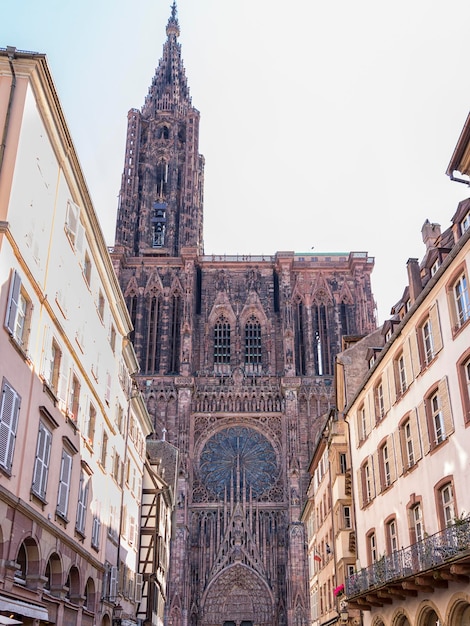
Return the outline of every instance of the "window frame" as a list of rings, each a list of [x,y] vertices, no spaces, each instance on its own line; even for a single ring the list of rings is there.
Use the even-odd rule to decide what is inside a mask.
[[[227,317],[221,315],[215,322],[213,330],[213,357],[215,370],[221,373],[228,373],[230,369],[231,359],[231,324]]]
[[[457,362],[457,373],[459,385],[465,426],[470,424],[470,349],[467,349]]]
[[[386,414],[385,403],[384,390],[384,386],[382,378],[380,378],[374,387],[373,391],[374,399],[374,403],[376,422],[377,423],[383,420]]]
[[[35,458],[31,491],[35,496],[45,502],[46,495],[50,461],[52,444],[52,431],[40,419],[38,429],[38,433]]]
[[[11,338],[24,354],[26,354],[28,346],[30,334],[32,310],[33,308],[31,299],[25,289],[19,273],[14,269],[10,281],[9,294],[7,304],[4,324],[9,333]]]
[[[385,528],[387,551],[389,556],[391,556],[399,550],[399,544],[398,533],[397,520],[395,515],[385,520]]]
[[[18,425],[21,402],[21,397],[5,378],[2,379],[2,392],[0,404],[0,469],[11,475]]]
[[[377,536],[374,528],[368,531],[366,535],[367,545],[367,553],[369,566],[370,566],[377,562],[379,558],[378,555],[377,540]]]
[[[434,487],[434,491],[436,508],[440,529],[443,530],[454,524],[458,516],[457,511],[458,511],[455,488],[453,475],[449,475],[442,478]],[[451,493],[451,497],[450,500],[445,501],[444,496],[448,491],[449,489]]]
[[[262,367],[262,326],[258,319],[255,315],[251,315],[246,321],[244,325],[244,361],[245,369],[250,373],[260,372]]]
[[[88,505],[88,500],[90,477],[86,471],[82,468],[80,475],[77,506],[77,511],[75,525],[75,530],[83,536],[85,536],[86,522],[86,516]]]
[[[423,499],[414,495],[407,505],[409,520],[410,544],[418,543],[424,539],[426,533],[423,513],[422,500]]]
[[[454,335],[470,322],[470,298],[468,282],[468,274],[466,266],[462,263],[453,274],[446,286],[449,302],[449,306],[452,323],[452,330]]]
[[[62,518],[66,519],[68,508],[71,483],[73,459],[71,454],[67,450],[63,449],[62,452],[57,499],[56,512]]]

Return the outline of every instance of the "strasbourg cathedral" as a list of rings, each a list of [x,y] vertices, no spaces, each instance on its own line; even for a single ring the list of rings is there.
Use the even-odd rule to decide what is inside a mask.
[[[166,440],[180,451],[168,590],[160,590],[166,601],[166,622],[176,626],[298,626],[308,622],[306,535],[300,516],[309,479],[308,467],[322,419],[334,405],[333,371],[335,354],[340,351],[343,335],[364,335],[375,329],[375,308],[369,280],[374,261],[366,252],[302,254],[281,251],[271,256],[206,255],[203,246],[203,203],[204,159],[198,149],[200,112],[193,106],[182,61],[176,6],[173,2],[162,55],[142,108],[129,110],[124,164],[112,260],[134,325],[133,341],[141,368],[138,378],[154,425],[154,440]]]

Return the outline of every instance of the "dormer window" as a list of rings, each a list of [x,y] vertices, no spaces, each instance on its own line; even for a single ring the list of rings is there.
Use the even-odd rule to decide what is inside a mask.
[[[431,267],[431,276],[434,276],[438,270],[440,266],[440,264],[439,259],[436,259],[436,260]]]
[[[461,227],[462,235],[470,228],[470,211],[469,211],[464,218],[461,223]]]

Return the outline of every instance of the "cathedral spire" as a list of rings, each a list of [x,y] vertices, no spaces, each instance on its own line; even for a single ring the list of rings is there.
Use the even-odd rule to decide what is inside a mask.
[[[172,34],[176,37],[180,36],[180,31],[177,16],[177,10],[176,1],[174,0],[171,9],[171,15],[168,21],[166,32],[169,38]]]
[[[185,111],[191,104],[191,99],[181,55],[181,46],[177,40],[180,34],[180,29],[177,14],[177,6],[175,0],[171,7],[171,12],[166,29],[167,39],[163,47],[163,55],[159,62],[142,111],[144,117],[154,116],[157,111]]]

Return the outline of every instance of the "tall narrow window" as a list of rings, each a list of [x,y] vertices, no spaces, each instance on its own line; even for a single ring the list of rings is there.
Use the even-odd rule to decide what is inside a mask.
[[[393,519],[386,524],[387,540],[388,547],[390,555],[398,551],[399,548],[397,530],[397,524],[395,519]]]
[[[90,286],[91,282],[91,260],[89,255],[88,252],[85,252],[84,262],[83,267],[83,275],[88,286]]]
[[[4,380],[2,386],[2,391],[0,401],[0,466],[9,473],[11,472],[17,429],[20,404],[20,397],[14,389]]]
[[[371,564],[375,563],[378,559],[377,545],[376,536],[374,532],[370,532],[368,536],[369,559]]]
[[[328,329],[328,310],[326,305],[317,305],[312,307],[313,334],[314,346],[314,362],[316,375],[332,375],[332,364],[330,344]]]
[[[434,430],[435,442],[437,444],[441,443],[446,437],[443,413],[442,411],[440,398],[437,392],[431,396],[429,402],[432,418],[432,422]]]
[[[23,351],[26,351],[28,343],[30,322],[32,307],[31,301],[23,288],[19,274],[15,271],[12,276],[8,303],[5,322],[5,326],[13,338]]]
[[[351,511],[351,507],[344,504],[343,509],[343,527],[346,529],[351,529],[352,527]]]
[[[421,541],[424,537],[424,527],[421,504],[417,504],[411,508],[411,527],[415,542]]]
[[[72,378],[69,393],[67,409],[68,411],[68,417],[74,421],[76,421],[78,417],[79,404],[80,396],[80,383],[76,375],[72,374]]]
[[[57,505],[57,513],[62,517],[66,517],[67,513],[69,498],[71,476],[72,464],[72,456],[64,449],[62,453],[61,465],[59,483]]]
[[[388,444],[384,444],[380,449],[381,461],[382,484],[384,489],[390,486],[391,482],[390,460],[389,455],[389,449]]]
[[[431,320],[428,318],[423,325],[421,329],[422,336],[423,340],[424,354],[425,363],[429,364],[434,357],[434,345],[432,329]]]
[[[300,300],[296,303],[295,312],[295,352],[296,374],[299,375],[305,375],[306,373],[305,343],[306,339],[305,333],[304,308],[302,301]]]
[[[127,306],[132,324],[133,329],[130,334],[130,338],[132,342],[134,342],[137,316],[137,295],[133,295],[127,298]]]
[[[253,373],[261,371],[262,358],[261,343],[261,326],[257,319],[252,315],[245,325],[245,366],[248,371]]]
[[[93,446],[94,442],[95,431],[96,425],[96,411],[93,405],[90,402],[89,409],[88,417],[87,432],[87,436],[89,445]]]
[[[407,387],[407,379],[406,374],[405,359],[403,354],[400,354],[396,362],[397,368],[398,379],[399,387],[399,391],[401,395],[406,391]]]
[[[408,468],[413,466],[415,462],[414,445],[413,441],[413,437],[410,419],[408,419],[403,426],[403,430],[405,446],[405,450],[407,465]]]
[[[160,199],[164,197],[167,193],[168,175],[168,163],[162,160],[157,166],[156,177],[157,189],[157,193]]]
[[[50,452],[52,443],[52,432],[40,421],[39,426],[37,445],[33,474],[32,492],[44,501],[46,493],[50,456]]]
[[[176,374],[179,372],[180,348],[180,331],[181,299],[177,293],[171,299],[170,322],[170,348],[169,369],[168,373],[172,374]]]
[[[358,425],[359,437],[360,441],[364,441],[367,436],[367,428],[366,413],[365,406],[362,404],[358,411]]]
[[[461,395],[463,414],[465,423],[470,422],[470,362],[469,351],[467,351],[460,360],[458,364],[458,373]]]
[[[214,327],[214,364],[215,370],[219,373],[228,373],[230,364],[231,352],[231,325],[225,317],[220,317]]]
[[[468,284],[466,275],[462,274],[454,284],[453,288],[454,298],[457,316],[457,325],[462,326],[470,317],[470,302],[468,290]]]
[[[442,513],[443,519],[446,527],[452,525],[456,517],[455,513],[454,498],[452,483],[448,483],[443,487],[441,488],[440,493]]]
[[[380,381],[374,389],[374,394],[376,417],[376,421],[380,421],[384,417],[385,413],[384,392],[382,381]]]
[[[57,342],[53,338],[48,354],[45,355],[45,369],[44,373],[45,379],[49,387],[57,394],[60,372],[60,367],[62,356],[62,352]]]
[[[103,293],[101,290],[99,290],[97,306],[97,311],[102,322],[104,318],[104,313],[105,301]]]
[[[161,320],[161,301],[159,297],[153,295],[150,299],[147,309],[148,318],[147,323],[147,349],[145,367],[147,374],[154,374],[159,372],[160,363],[160,348],[161,342],[159,339]]]
[[[85,531],[86,516],[88,500],[89,482],[89,477],[83,469],[80,476],[79,493],[77,508],[76,529],[79,533],[83,535]]]
[[[101,451],[100,462],[103,468],[106,468],[107,451],[108,445],[108,435],[104,429],[103,432],[101,446]]]

